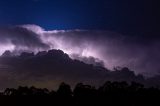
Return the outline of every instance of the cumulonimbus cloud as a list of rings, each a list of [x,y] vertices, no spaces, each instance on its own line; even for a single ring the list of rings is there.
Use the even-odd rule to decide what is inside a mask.
[[[98,62],[104,64],[104,66],[108,68],[112,68],[115,66],[122,66],[128,67],[135,71],[137,73],[142,73],[145,75],[154,75],[159,73],[160,69],[159,63],[160,59],[159,50],[160,52],[160,42],[159,44],[160,37],[152,35],[153,36],[148,36],[144,35],[138,36],[124,35],[108,31],[100,30],[50,30],[48,31],[36,25],[23,25],[19,26],[14,26],[2,28],[0,28],[0,37],[1,45],[0,45],[3,49],[1,50],[1,54],[5,50],[10,49],[13,51],[31,51],[36,52],[42,50],[56,49],[60,49],[64,51],[66,53],[72,58],[79,59],[86,62],[86,58],[92,60],[91,57],[94,57],[94,63]],[[79,58],[79,57],[83,57],[84,58]],[[89,61],[87,60],[87,62],[91,62]],[[6,45],[8,46],[3,46]]]
[[[1,27],[0,30],[0,44],[1,48],[4,48],[0,51],[1,53],[1,54],[7,49],[13,51],[26,51],[35,50],[33,51],[40,50],[44,50],[49,48],[49,46],[41,41],[41,39],[39,39],[39,35],[38,35],[32,31],[29,30],[25,28],[18,26],[10,26],[8,27]]]

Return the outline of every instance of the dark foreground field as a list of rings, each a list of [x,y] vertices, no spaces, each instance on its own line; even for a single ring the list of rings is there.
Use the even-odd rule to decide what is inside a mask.
[[[78,83],[72,91],[70,87],[68,84],[62,83],[57,91],[50,91],[46,88],[42,89],[33,87],[20,87],[17,89],[12,88],[8,88],[3,92],[1,93],[0,98],[0,106],[41,106],[39,105],[48,106],[98,106],[159,106],[160,104],[160,90],[157,88],[144,88],[141,84],[133,82],[130,84],[125,83],[127,82],[112,82],[108,81],[103,85],[98,88],[89,85],[85,85],[81,83]]]

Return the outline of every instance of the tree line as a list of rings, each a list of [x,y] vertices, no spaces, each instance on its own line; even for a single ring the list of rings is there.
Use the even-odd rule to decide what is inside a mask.
[[[51,91],[46,88],[37,88],[33,86],[31,87],[25,87],[19,86],[17,89],[13,88],[6,88],[3,93],[2,91],[0,94],[0,105],[4,105],[5,106],[9,105],[24,106],[36,105],[50,106],[57,105],[62,106],[60,105],[71,106],[82,106],[86,105],[91,106],[100,106],[104,105],[109,106],[115,106],[119,105],[126,106],[149,106],[156,105],[160,104],[159,100],[160,96],[160,91],[159,89],[154,87],[146,88],[141,84],[139,83],[134,82],[128,83],[124,81],[125,82],[115,82],[107,81],[106,83],[101,86],[97,88],[93,86],[84,84],[82,83],[78,83],[72,91],[71,86],[65,83],[64,82],[60,84],[59,88],[55,91],[56,90],[51,90]]]

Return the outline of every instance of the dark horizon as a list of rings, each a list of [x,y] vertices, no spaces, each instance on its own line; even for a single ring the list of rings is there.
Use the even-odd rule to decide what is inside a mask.
[[[30,52],[23,52],[19,54],[15,54],[15,52],[7,51],[4,52],[0,57],[1,69],[1,73],[5,74],[4,73],[6,72],[6,78],[4,75],[2,80],[6,80],[8,82],[1,82],[0,85],[1,83],[0,89],[3,90],[7,88],[12,88],[12,87],[16,88],[21,85],[26,86],[34,86],[39,88],[56,89],[57,89],[59,83],[63,82],[64,81],[71,85],[71,87],[75,86],[75,84],[80,82],[98,87],[107,81],[118,82],[116,81],[121,82],[126,81],[124,82],[131,84],[129,83],[135,82],[141,84],[146,88],[154,87],[156,88],[160,88],[160,79],[159,75],[150,77],[147,77],[141,74],[135,74],[135,70],[133,71],[126,67],[115,67],[111,70],[104,67],[104,64],[100,61],[96,61],[96,58],[92,57],[84,58],[84,60],[81,60],[70,58],[68,54],[65,53],[61,50],[51,49],[53,50],[44,51],[40,51],[36,53]],[[7,77],[10,76],[9,80]]]
[[[95,105],[93,106],[106,105],[114,106],[121,105],[126,106],[130,105],[143,106],[149,106],[158,105],[159,103],[158,99],[156,99],[160,97],[160,89],[154,88],[147,88],[143,87],[143,85],[139,83],[133,82],[130,84],[124,81],[122,82],[115,82],[107,81],[102,85],[97,88],[96,88],[92,85],[88,85],[81,83],[77,83],[72,91],[71,86],[63,82],[60,84],[57,90],[53,90],[49,91],[48,89],[44,88],[37,88],[33,86],[29,87],[25,86],[24,87],[20,86],[17,89],[13,88],[6,88],[5,92],[0,92],[1,105],[10,106],[10,105],[14,106],[18,106],[25,105],[25,106],[36,105],[40,106],[45,105],[54,105],[69,106],[67,105],[74,106],[84,106]]]

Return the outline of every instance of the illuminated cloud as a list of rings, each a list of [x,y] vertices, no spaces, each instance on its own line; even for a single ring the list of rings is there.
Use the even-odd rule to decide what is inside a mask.
[[[21,51],[32,51],[30,50],[35,51],[44,50],[49,48],[49,46],[45,44],[40,40],[42,39],[39,39],[39,35],[38,35],[34,32],[22,27],[18,26],[10,26],[8,27],[1,27],[0,30],[0,43],[1,41],[0,45],[2,49],[1,48],[0,54],[2,54],[5,50],[18,51],[16,52]]]
[[[91,62],[91,57],[94,57],[94,61],[99,61],[100,63],[104,63],[104,67],[111,69],[116,66],[122,66],[128,67],[133,70],[137,73],[142,73],[145,75],[153,75],[158,74],[160,70],[160,66],[158,64],[160,60],[159,50],[160,46],[159,39],[160,41],[160,37],[152,35],[152,36],[145,35],[139,36],[124,35],[112,32],[101,30],[76,30],[78,29],[72,30],[50,30],[48,31],[39,26],[35,25],[22,25],[20,26],[13,26],[5,28],[1,28],[0,30],[1,36],[0,34],[1,47],[4,48],[0,50],[1,53],[9,49],[16,52],[29,51],[37,52],[43,50],[56,49],[60,49],[64,51],[66,53],[72,58],[81,60],[87,63],[90,62],[93,63],[93,61]],[[2,46],[4,45],[9,45],[7,46]],[[90,59],[86,61],[86,59]]]

